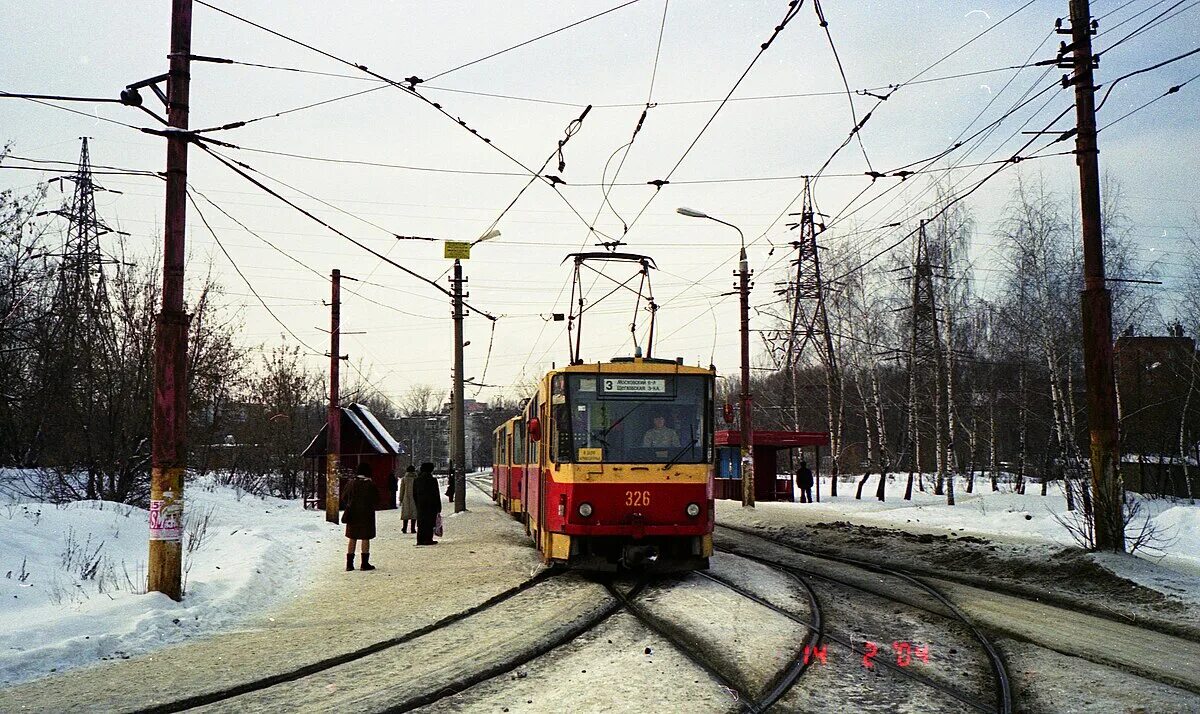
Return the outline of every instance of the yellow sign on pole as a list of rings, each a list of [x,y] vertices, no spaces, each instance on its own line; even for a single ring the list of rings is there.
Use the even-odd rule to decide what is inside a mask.
[[[444,258],[449,259],[469,259],[470,255],[471,243],[460,241],[452,241],[448,240],[444,242]]]

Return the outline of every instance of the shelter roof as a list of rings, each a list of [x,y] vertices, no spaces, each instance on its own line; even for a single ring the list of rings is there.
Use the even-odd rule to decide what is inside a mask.
[[[830,442],[829,432],[772,431],[760,430],[753,430],[753,444],[755,448],[764,447],[789,448],[807,446],[828,446]],[[715,433],[715,442],[717,446],[741,446],[740,430],[720,430]]]
[[[345,446],[352,441],[346,437],[355,434],[366,449],[365,453],[371,453],[385,455],[399,455],[405,452],[402,447],[365,405],[354,403],[341,408],[342,420],[341,426],[343,437],[343,453],[351,453]],[[306,458],[327,455],[327,434],[328,424],[325,424],[301,454]]]

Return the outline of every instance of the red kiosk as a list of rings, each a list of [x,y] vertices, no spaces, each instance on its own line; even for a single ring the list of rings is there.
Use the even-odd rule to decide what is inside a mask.
[[[785,474],[781,477],[779,472],[780,450],[813,449],[813,457],[809,463],[815,478],[819,479],[821,447],[829,445],[830,440],[828,432],[768,431],[754,430],[752,454],[755,478],[755,501],[795,501],[793,474]],[[741,445],[740,430],[722,430],[715,433],[715,444],[717,448],[717,470],[714,481],[714,498],[741,500],[742,492],[740,449]],[[803,450],[800,456],[791,458],[793,473],[803,457]],[[819,500],[819,484],[816,495]]]

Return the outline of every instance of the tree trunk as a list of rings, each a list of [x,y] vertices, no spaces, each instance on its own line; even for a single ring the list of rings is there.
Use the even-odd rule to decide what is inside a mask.
[[[879,481],[876,491],[876,499],[882,502],[885,500],[885,495],[887,476],[891,463],[887,444],[886,429],[881,392],[879,384],[877,367],[873,365],[870,371],[872,392],[874,400],[878,437],[877,441],[880,455],[879,468]]]
[[[1019,369],[1019,397],[1020,403],[1019,412],[1018,460],[1015,487],[1017,493],[1024,494],[1025,487],[1024,483],[1027,449],[1027,432],[1028,410],[1026,386],[1026,365],[1022,359]]]
[[[857,485],[855,499],[861,500],[863,488],[871,473],[871,467],[877,463],[878,453],[876,448],[875,435],[872,423],[872,412],[871,407],[863,388],[863,375],[860,373],[855,380],[855,388],[859,398],[867,442],[869,465],[863,472]]]
[[[998,453],[996,448],[995,431],[995,394],[989,407],[989,469],[992,492],[998,492]]]
[[[1190,355],[1189,364],[1190,372],[1189,385],[1181,413],[1178,434],[1178,445],[1182,468],[1185,492],[1190,504],[1195,506],[1195,500],[1189,470],[1189,457],[1187,445],[1187,418],[1190,407],[1192,396],[1195,390],[1196,374],[1196,355]]]
[[[972,407],[971,428],[968,438],[968,459],[966,493],[973,493],[975,477],[975,470],[977,462],[977,446],[978,416],[975,409]]]

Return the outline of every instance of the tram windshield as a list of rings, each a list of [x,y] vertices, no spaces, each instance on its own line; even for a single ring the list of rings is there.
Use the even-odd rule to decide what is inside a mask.
[[[642,374],[625,375],[602,373],[558,375],[554,384],[553,407],[556,436],[553,445],[557,462],[598,463],[703,463],[710,460],[712,378],[706,375]]]

